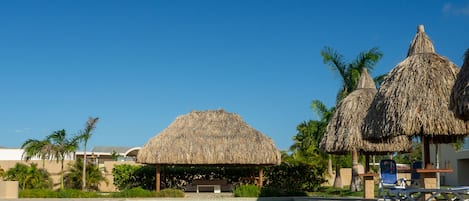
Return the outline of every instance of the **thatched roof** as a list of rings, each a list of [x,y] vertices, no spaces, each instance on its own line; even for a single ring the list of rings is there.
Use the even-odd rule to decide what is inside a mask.
[[[464,62],[459,73],[455,82],[451,96],[450,108],[451,108],[458,118],[465,120],[469,120],[469,49],[466,50]]]
[[[412,146],[411,142],[407,136],[401,136],[384,141],[374,143],[362,139],[362,128],[366,114],[373,98],[377,91],[375,84],[365,68],[361,74],[357,88],[339,103],[335,112],[327,127],[326,133],[320,143],[320,148],[329,153],[342,154],[348,153],[353,150],[376,154],[394,152],[396,151],[401,152],[409,151]]]
[[[194,111],[188,114],[177,117],[168,127],[160,133],[149,140],[140,151],[137,158],[137,162],[148,164],[179,165],[278,165],[281,161],[281,156],[274,143],[270,138],[245,123],[239,115],[226,112],[223,110],[209,110],[207,111]]]
[[[435,53],[432,43],[423,30],[423,26],[419,26],[416,36],[411,44],[407,58],[392,69],[383,82],[378,92],[374,98],[368,113],[365,119],[364,134],[365,139],[377,140],[383,138],[402,135],[415,136],[424,136],[431,141],[438,143],[448,143],[462,138],[468,134],[468,130],[464,121],[455,118],[453,114],[449,109],[449,103],[451,92],[459,70],[457,66],[446,58]]]

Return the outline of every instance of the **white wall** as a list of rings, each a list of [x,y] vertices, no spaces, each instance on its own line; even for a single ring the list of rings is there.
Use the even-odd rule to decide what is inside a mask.
[[[10,161],[14,161],[18,160],[19,161],[23,159],[22,154],[23,156],[24,151],[23,149],[7,148],[0,148],[0,161],[4,161],[6,160]],[[66,156],[65,160],[74,160],[74,155],[73,153]],[[34,157],[30,159],[33,160],[41,160],[41,159],[37,157]]]
[[[451,144],[439,144],[440,149],[439,153],[440,157],[440,168],[445,168],[445,162],[448,162],[449,167],[454,171],[451,173],[442,173],[441,176],[444,177],[441,184],[444,185],[456,186],[463,185],[469,185],[469,177],[468,179],[469,173],[469,150],[455,151]],[[434,162],[435,160],[435,146],[431,145],[430,148],[431,161]]]
[[[1,148],[0,151],[0,160],[22,160],[23,149],[15,149]]]

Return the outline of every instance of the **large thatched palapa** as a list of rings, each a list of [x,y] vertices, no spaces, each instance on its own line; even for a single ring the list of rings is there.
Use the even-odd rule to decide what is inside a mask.
[[[281,156],[272,140],[243,121],[239,115],[226,112],[223,110],[216,110],[212,111],[194,111],[190,113],[179,117],[167,128],[147,142],[140,151],[138,155],[137,162],[148,164],[173,165],[278,165],[281,161]]]
[[[467,121],[469,118],[469,49],[467,49],[465,55],[464,63],[458,75],[451,95],[451,99],[450,106],[453,111],[457,116],[457,117]]]
[[[259,166],[278,165],[281,161],[281,155],[274,143],[270,138],[245,123],[239,115],[226,112],[223,110],[210,110],[206,111],[194,111],[188,114],[177,117],[175,121],[167,128],[147,142],[138,153],[137,162],[146,164],[167,165],[238,165],[242,166],[249,165]],[[260,168],[260,179],[262,182],[262,168]]]
[[[329,153],[340,154],[345,154],[355,150],[367,153],[382,154],[393,152],[407,152],[412,148],[412,144],[408,137],[402,135],[388,140],[386,139],[382,141],[374,142],[363,140],[362,135],[362,126],[369,107],[377,90],[374,82],[365,68],[361,74],[357,88],[339,103],[333,116],[327,127],[327,130],[320,144],[321,149]]]
[[[421,136],[424,146],[424,159],[426,166],[430,164],[429,149],[428,143],[449,143],[462,138],[468,134],[467,126],[464,121],[457,119],[449,109],[449,103],[451,92],[459,70],[456,64],[450,61],[446,58],[435,53],[433,45],[431,41],[424,31],[423,25],[420,25],[416,35],[412,42],[406,59],[393,68],[391,72],[387,75],[373,101],[365,119],[364,134],[365,139],[376,140],[403,135],[414,136]]]

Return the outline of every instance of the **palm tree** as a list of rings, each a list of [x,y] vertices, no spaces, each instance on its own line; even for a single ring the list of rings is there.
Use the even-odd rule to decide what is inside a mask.
[[[357,58],[353,62],[349,63],[344,62],[344,57],[336,51],[331,48],[326,46],[320,53],[323,58],[323,62],[333,71],[339,73],[339,74],[343,81],[342,86],[338,93],[336,98],[337,102],[339,102],[355,89],[358,83],[359,78],[363,69],[363,68],[367,68],[368,72],[372,72],[372,71],[377,63],[383,56],[382,52],[376,47],[372,48],[366,52],[361,52]],[[382,79],[382,76],[377,77]]]
[[[44,170],[45,166],[45,159],[49,159],[51,151],[50,148],[51,148],[50,143],[47,139],[41,140],[32,139],[28,139],[22,144],[21,148],[24,149],[23,155],[22,157],[27,161],[31,159],[33,157],[37,157],[41,158],[42,162],[42,167]]]
[[[366,68],[370,73],[378,61],[382,58],[383,54],[379,49],[375,47],[365,52],[361,52],[357,58],[353,62],[349,63],[344,62],[343,56],[336,51],[329,47],[325,47],[321,52],[321,56],[323,57],[323,62],[333,71],[338,73],[342,79],[343,83],[341,88],[338,93],[336,97],[336,102],[338,103],[350,93],[355,90],[358,83],[359,78],[363,68]],[[359,191],[360,181],[358,175],[358,154],[357,150],[352,150],[352,179],[350,187],[350,191],[354,192]],[[381,75],[378,79],[382,79]]]
[[[67,188],[79,189],[82,188],[82,182],[83,184],[82,175],[82,166],[84,165],[83,161],[79,158],[73,164],[69,164],[69,173],[65,176],[66,180],[66,184]],[[101,171],[98,166],[90,163],[85,163],[88,167],[86,170],[86,174],[88,179],[86,181],[86,189],[91,189],[97,191],[98,189],[99,184],[104,181],[107,185],[109,183],[108,182],[104,175]]]
[[[57,162],[61,161],[61,189],[64,189],[64,161],[67,156],[71,153],[75,152],[79,145],[80,140],[79,136],[75,136],[71,138],[67,138],[66,133],[64,129],[56,131],[46,137],[47,140],[51,142],[51,156],[56,159]]]
[[[79,136],[83,141],[84,145],[84,158],[83,160],[85,164],[86,164],[87,159],[86,158],[86,154],[87,144],[89,139],[92,135],[92,131],[95,129],[95,125],[98,121],[99,119],[98,117],[94,118],[90,117],[86,123],[85,128],[81,133]],[[84,165],[82,167],[82,191],[85,191],[86,189],[86,169],[87,165]]]

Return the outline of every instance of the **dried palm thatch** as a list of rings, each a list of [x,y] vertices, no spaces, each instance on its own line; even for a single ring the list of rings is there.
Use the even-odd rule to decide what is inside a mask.
[[[410,150],[412,144],[407,136],[399,136],[388,140],[384,140],[380,142],[372,142],[362,139],[362,128],[366,114],[373,98],[377,91],[374,81],[371,78],[366,69],[364,69],[360,77],[357,89],[350,94],[340,102],[332,118],[327,127],[326,133],[320,143],[320,148],[329,153],[340,154],[345,154],[355,150],[367,153],[382,154],[393,152],[406,152]]]
[[[400,135],[417,136],[424,137],[431,142],[436,143],[450,143],[462,138],[468,134],[468,130],[465,122],[454,117],[453,113],[449,109],[449,103],[451,92],[459,70],[457,66],[446,58],[435,53],[432,43],[425,33],[422,24],[418,29],[417,34],[410,47],[407,58],[396,66],[393,69],[386,77],[378,92],[374,98],[365,120],[364,130],[363,134],[365,139],[376,140]]]
[[[243,121],[239,115],[226,112],[222,110],[194,111],[188,114],[177,117],[173,123],[167,128],[147,142],[139,152],[137,159],[138,162],[148,164],[173,165],[278,165],[281,161],[281,156],[272,140]]]
[[[465,55],[464,63],[458,75],[453,88],[451,96],[450,109],[455,113],[458,118],[465,120],[469,120],[469,49],[467,49]]]

